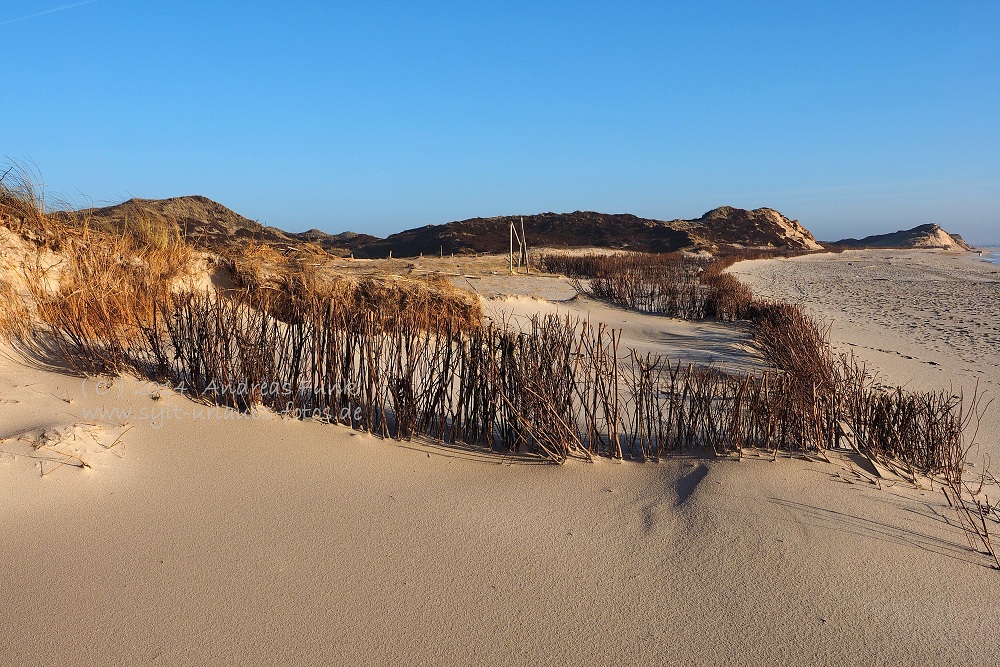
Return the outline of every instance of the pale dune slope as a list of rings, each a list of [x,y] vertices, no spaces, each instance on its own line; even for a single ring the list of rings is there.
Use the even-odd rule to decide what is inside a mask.
[[[147,389],[124,381],[100,398],[95,384],[23,367],[5,358],[1,363],[4,435],[40,427],[51,429],[85,421],[86,410],[101,405],[131,410],[134,427],[124,435],[123,459],[101,451],[83,452],[93,468],[65,467],[41,478],[29,454],[0,462],[0,547],[5,595],[0,600],[0,663],[13,665],[128,664],[662,664],[677,663],[837,664],[879,661],[897,664],[992,663],[984,647],[995,646],[997,576],[948,521],[939,490],[877,489],[840,462],[675,459],[656,465],[572,462],[564,467],[428,444],[385,442],[338,427],[276,419],[252,422],[210,417],[189,400],[165,391],[154,401]],[[136,418],[142,410],[161,410],[159,420]]]

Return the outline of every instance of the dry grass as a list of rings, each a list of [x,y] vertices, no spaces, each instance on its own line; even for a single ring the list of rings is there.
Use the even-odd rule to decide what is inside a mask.
[[[257,404],[290,414],[314,414],[388,437],[423,435],[514,451],[532,452],[557,462],[576,455],[657,459],[670,452],[702,447],[722,456],[748,448],[818,450],[840,445],[849,424],[855,447],[872,455],[899,459],[924,472],[937,472],[957,461],[961,402],[913,392],[879,393],[862,370],[838,363],[830,353],[825,330],[795,306],[757,301],[741,282],[703,262],[670,255],[647,261],[631,255],[588,258],[609,284],[654,282],[658,301],[686,317],[750,318],[758,348],[778,371],[738,376],[679,364],[655,356],[639,357],[619,349],[618,332],[558,318],[535,319],[524,332],[484,323],[478,299],[441,279],[394,276],[345,277],[325,274],[312,262],[279,254],[268,246],[250,245],[225,263],[239,288],[225,293],[174,293],[169,284],[186,262],[186,250],[172,243],[152,245],[141,233],[110,235],[89,230],[60,272],[58,289],[33,292],[43,327],[35,329],[38,346],[85,373],[133,372],[186,385],[198,396],[246,410]],[[240,391],[214,391],[218,387],[243,386]],[[260,387],[283,387],[279,396]]]
[[[179,275],[186,263],[185,252],[180,248],[160,250],[138,245],[129,237],[94,239],[92,235],[88,241],[74,246],[76,251],[60,268],[57,291],[47,291],[41,279],[28,281],[40,320],[49,327],[37,332],[50,344],[61,349],[79,370],[90,373],[115,373],[125,369],[129,349],[140,342],[145,334],[143,328],[151,324],[156,303],[168,297],[172,279]]]
[[[162,253],[169,253],[185,245],[179,228],[160,214],[143,206],[141,202],[131,200],[122,205],[123,210],[121,220],[109,220],[85,215],[77,222],[73,222],[74,218],[59,212],[51,214],[52,219],[80,228],[85,235],[93,234],[104,237],[116,237],[129,238],[135,247]]]
[[[0,340],[8,342],[22,338],[28,334],[31,315],[21,295],[11,283],[0,279]]]
[[[343,309],[346,317],[374,316],[382,320],[399,320],[423,330],[433,328],[435,320],[450,319],[455,326],[465,329],[476,328],[482,323],[482,309],[479,300],[473,294],[455,287],[442,277],[434,276],[417,277],[393,275],[348,276],[327,271],[323,260],[330,257],[320,248],[289,257],[264,244],[249,244],[240,254],[222,259],[222,264],[245,293],[249,303],[284,322],[297,321],[313,301],[334,301]]]
[[[35,166],[21,162],[10,162],[0,169],[0,226],[4,226],[37,246],[58,245],[58,236],[53,230],[45,213],[44,201],[37,185],[42,180]]]
[[[137,209],[119,229],[67,228],[58,216],[45,216],[27,173],[13,170],[0,181],[3,224],[28,239],[44,241],[57,231],[65,260],[58,268],[57,289],[40,275],[27,276],[40,325],[26,331],[27,311],[12,286],[0,282],[0,332],[32,339],[38,348],[85,373],[133,372],[183,383],[198,395],[246,409],[259,405],[294,414],[315,414],[389,437],[410,437],[415,434],[537,454],[558,462],[575,455],[657,459],[669,452],[704,447],[721,456],[747,448],[820,450],[848,443],[875,458],[900,462],[914,471],[952,475],[963,465],[968,414],[961,397],[879,387],[865,369],[831,355],[826,330],[794,305],[762,302],[724,268],[751,254],[709,260],[676,254],[652,256],[625,254],[541,257],[543,269],[591,279],[587,293],[628,307],[693,319],[749,320],[758,348],[776,370],[757,374],[731,375],[619,350],[618,332],[558,318],[534,319],[525,332],[483,322],[479,300],[442,279],[381,275],[349,278],[324,272],[324,252],[316,247],[289,257],[264,244],[247,244],[238,255],[222,260],[238,288],[225,293],[175,293],[171,286],[189,263],[189,250],[175,230]],[[209,392],[217,384],[246,387],[240,392]],[[289,387],[278,396],[259,389],[272,386]]]
[[[126,368],[130,348],[140,343],[153,319],[155,304],[165,299],[174,280],[186,271],[191,253],[179,236],[159,221],[143,216],[141,210],[128,218],[123,228],[108,230],[70,223],[65,215],[45,213],[40,196],[31,184],[38,178],[30,171],[17,164],[11,166],[0,184],[0,217],[5,227],[34,244],[40,258],[43,251],[54,251],[61,260],[52,267],[40,261],[26,262],[21,269],[37,321],[36,326],[28,327],[28,309],[12,288],[7,286],[0,312],[0,329],[7,338],[17,337],[30,348],[63,356],[74,368],[89,373],[117,372]]]
[[[119,228],[69,223],[69,217],[45,213],[33,170],[14,164],[0,175],[0,223],[41,250],[56,251],[64,261],[44,270],[40,261],[24,268],[30,305],[12,284],[0,279],[0,336],[85,373],[132,373],[185,386],[197,397],[247,411],[262,405],[283,414],[340,423],[385,437],[408,438],[418,435],[538,456],[556,462],[598,456],[655,460],[672,453],[702,448],[718,456],[738,455],[746,448],[807,451],[849,446],[915,479],[917,473],[943,476],[946,495],[974,549],[977,542],[1000,565],[989,535],[999,509],[980,499],[964,478],[966,456],[976,437],[968,434],[983,413],[977,391],[970,400],[947,391],[919,392],[884,386],[852,358],[834,358],[826,329],[794,305],[761,301],[725,269],[737,260],[775,256],[752,252],[709,260],[673,254],[548,255],[540,258],[543,270],[591,280],[584,292],[629,308],[691,319],[749,320],[758,348],[776,370],[738,376],[619,349],[620,332],[554,316],[532,319],[523,331],[483,321],[479,299],[442,279],[381,275],[348,278],[323,272],[326,253],[316,245],[289,256],[254,242],[221,262],[239,288],[228,292],[177,293],[173,286],[190,264],[191,252],[175,228],[138,206]]]

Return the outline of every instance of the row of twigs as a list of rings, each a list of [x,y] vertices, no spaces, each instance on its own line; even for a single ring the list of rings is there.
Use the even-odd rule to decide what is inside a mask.
[[[148,322],[135,321],[126,340],[97,336],[86,318],[51,319],[45,344],[85,372],[132,371],[183,387],[197,397],[246,411],[262,406],[281,413],[318,418],[393,438],[425,436],[508,451],[533,453],[559,463],[574,455],[657,460],[665,454],[705,448],[717,455],[739,454],[744,449],[819,451],[841,445],[844,438],[881,457],[902,460],[917,470],[935,472],[955,468],[962,455],[962,400],[877,386],[851,359],[834,359],[823,345],[824,330],[790,306],[772,305],[758,327],[765,352],[777,369],[739,375],[621,349],[620,333],[603,325],[553,317],[534,317],[521,328],[494,322],[475,327],[428,302],[419,307],[375,306],[363,310],[316,285],[284,296],[280,316],[261,305],[264,297],[255,291],[162,294]],[[905,445],[919,441],[920,449],[908,458]]]
[[[754,300],[749,288],[724,270],[737,261],[789,255],[793,253],[777,255],[773,252],[743,250],[739,252],[731,252],[714,258],[680,253],[544,254],[537,258],[542,271],[562,274],[575,279],[587,279],[587,284],[577,283],[579,292],[633,310],[695,320],[710,318],[726,321],[746,318],[748,305]]]
[[[829,346],[829,328],[807,315],[799,305],[757,299],[737,277],[723,271],[737,260],[764,257],[760,251],[727,255],[714,260],[679,253],[652,255],[637,253],[573,255],[544,255],[539,262],[548,271],[562,271],[575,278],[589,279],[589,284],[579,286],[583,293],[629,308],[689,319],[748,320],[755,345],[780,375],[783,395],[790,395],[801,424],[794,437],[819,449],[849,444],[882,460],[894,461],[915,472],[961,474],[968,446],[962,438],[968,424],[981,412],[977,391],[970,403],[948,391],[920,392],[880,385],[873,373],[852,358],[836,357]]]
[[[533,318],[521,327],[490,323],[474,328],[459,326],[454,318],[383,310],[356,311],[323,296],[297,300],[295,316],[279,319],[260,307],[257,295],[247,292],[227,295],[190,292],[172,295],[156,307],[151,323],[136,326],[145,333],[127,346],[109,346],[69,320],[46,332],[50,345],[91,372],[94,359],[181,387],[196,397],[247,412],[259,406],[294,416],[312,417],[393,438],[408,439],[418,435],[515,452],[532,453],[553,461],[598,456],[654,460],[670,453],[707,448],[717,455],[739,454],[744,448],[822,449],[826,444],[811,406],[798,404],[788,375],[769,371],[758,374],[735,375],[620,349],[620,333],[605,326],[550,316]]]
[[[746,298],[742,290],[726,294],[734,312],[749,320],[757,347],[775,369],[743,375],[693,366],[620,348],[620,333],[605,326],[554,318],[534,318],[524,327],[483,323],[477,305],[427,284],[321,282],[302,272],[228,292],[173,292],[154,280],[168,270],[124,261],[121,247],[112,252],[88,250],[62,272],[59,292],[34,296],[44,329],[35,328],[29,345],[86,373],[118,373],[129,370],[180,385],[198,396],[247,411],[259,405],[284,413],[317,417],[390,437],[407,438],[419,435],[535,454],[560,462],[573,455],[659,459],[663,454],[703,447],[719,455],[738,453],[745,448],[821,450],[848,445],[882,460],[895,461],[916,472],[960,475],[968,446],[962,437],[970,420],[979,414],[977,397],[969,404],[948,392],[918,392],[884,387],[852,359],[836,358],[829,349],[827,329],[793,305]],[[733,277],[697,260],[678,274],[708,276],[695,286],[716,303]],[[672,266],[687,260],[652,257],[650,264]],[[638,266],[642,256],[628,256],[628,266]]]

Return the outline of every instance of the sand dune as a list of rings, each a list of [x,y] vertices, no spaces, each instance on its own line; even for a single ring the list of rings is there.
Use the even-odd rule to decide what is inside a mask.
[[[572,461],[564,466],[427,442],[391,442],[330,425],[279,418],[266,412],[251,420],[127,378],[105,385],[29,367],[8,355],[0,359],[0,544],[5,595],[0,602],[0,662],[13,665],[98,664],[738,664],[995,664],[998,578],[986,557],[971,550],[938,489],[876,479],[847,456],[821,460],[749,456],[739,461],[680,457],[657,464]],[[977,378],[990,389],[996,381],[996,357],[973,333],[946,346],[933,326],[974,327],[988,339],[992,304],[979,301],[980,313],[949,310],[949,289],[976,304],[976,285],[991,269],[948,256],[877,252],[736,265],[758,291],[793,297],[832,317],[836,344],[856,350],[898,381],[925,387]],[[716,350],[720,358],[742,350],[738,331],[706,349],[708,326],[638,316],[580,300],[557,303],[534,297],[514,280],[503,299],[493,293],[490,307],[511,312],[585,312],[623,326],[630,341],[682,354]],[[44,434],[91,464],[39,470],[34,443]],[[924,289],[898,317],[888,314],[905,294]],[[557,297],[555,281],[534,295]],[[940,310],[940,316],[921,318],[919,306]]]

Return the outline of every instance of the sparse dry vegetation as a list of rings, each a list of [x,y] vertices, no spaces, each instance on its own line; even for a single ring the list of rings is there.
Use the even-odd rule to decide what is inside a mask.
[[[663,364],[663,360],[633,356],[624,372],[635,406],[649,406],[632,412],[629,438],[646,451],[670,432],[669,423],[680,407],[668,400],[681,386],[681,396],[701,392],[707,397],[687,407],[706,419],[699,440],[717,452],[735,451],[744,446],[828,449],[848,445],[911,478],[918,474],[944,476],[957,495],[968,451],[975,436],[966,437],[981,414],[978,391],[970,400],[948,391],[921,392],[882,386],[871,372],[852,357],[836,357],[829,346],[828,327],[808,316],[800,306],[757,299],[746,285],[724,270],[739,260],[772,257],[773,253],[750,251],[709,259],[680,254],[648,255],[639,254],[543,255],[539,261],[544,270],[590,281],[578,284],[579,292],[631,309],[687,319],[747,320],[756,346],[778,373],[730,380],[717,373],[714,380],[692,383],[689,378],[698,371]],[[733,405],[733,412],[718,418],[709,407],[717,402]],[[675,442],[692,442],[694,437],[682,438],[683,429],[675,431]]]
[[[14,176],[13,180],[0,182],[0,219],[5,227],[43,250],[57,250],[59,259],[53,263],[27,262],[20,268],[40,326],[27,327],[26,310],[21,299],[5,299],[4,311],[5,333],[49,354],[58,354],[73,367],[88,373],[120,372],[127,367],[122,361],[130,348],[140,342],[143,327],[151,322],[155,304],[167,298],[174,280],[186,272],[191,252],[179,237],[169,235],[156,221],[142,217],[140,213],[120,230],[93,229],[69,224],[58,215],[46,215],[37,192],[32,187],[32,173],[17,164],[10,166],[7,178]]]
[[[259,404],[282,413],[323,419],[389,437],[404,438],[422,435],[513,452],[530,452],[561,463],[570,456],[657,459],[665,453],[707,447],[720,456],[739,452],[743,447],[805,449],[824,447],[804,426],[810,422],[789,389],[791,378],[776,373],[741,376],[672,363],[660,357],[618,357],[618,333],[607,328],[555,317],[533,318],[523,330],[492,324],[468,329],[449,316],[426,320],[419,327],[401,318],[350,310],[334,299],[300,301],[295,316],[279,320],[246,299],[190,294],[176,298],[173,307],[161,310],[168,336],[150,339],[156,342],[137,363],[161,379],[188,387],[194,395],[246,411]]]
[[[239,254],[223,258],[222,263],[238,288],[244,292],[247,302],[282,321],[290,322],[301,318],[301,312],[316,301],[334,301],[347,312],[368,313],[382,320],[398,319],[412,326],[425,329],[436,319],[449,318],[458,328],[467,329],[481,326],[482,309],[478,299],[473,295],[452,285],[442,277],[432,275],[417,277],[386,274],[362,276],[348,276],[324,271],[324,265],[313,253],[327,254],[318,247],[301,254],[286,257],[267,245],[251,243]]]

